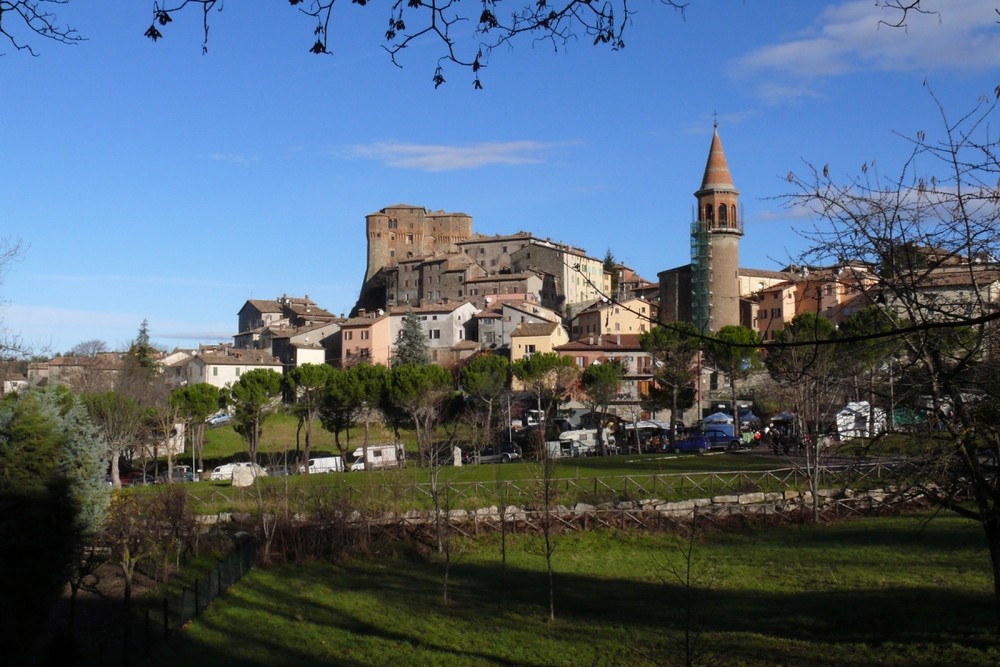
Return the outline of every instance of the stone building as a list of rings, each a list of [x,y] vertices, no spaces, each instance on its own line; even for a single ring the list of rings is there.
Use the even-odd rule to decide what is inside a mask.
[[[512,270],[516,272],[533,271],[544,275],[544,282],[540,300],[543,306],[560,312],[564,318],[569,318],[610,291],[610,274],[605,273],[602,261],[589,256],[581,249],[547,240],[534,239],[511,254]]]
[[[398,203],[366,216],[367,262],[364,281],[355,312],[360,308],[371,310],[386,307],[386,269],[395,268],[401,260],[428,257],[435,254],[453,251],[457,243],[472,238],[472,217],[463,213],[447,213],[443,211],[429,211],[425,208]]]

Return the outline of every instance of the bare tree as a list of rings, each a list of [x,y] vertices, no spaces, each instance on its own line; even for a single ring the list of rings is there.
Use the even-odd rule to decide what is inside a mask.
[[[33,35],[64,44],[75,44],[85,40],[75,29],[62,24],[55,12],[55,7],[68,4],[69,0],[0,0],[0,33],[16,50],[26,52],[34,56],[38,54],[27,40]]]
[[[437,44],[436,65],[432,80],[436,87],[445,83],[444,66],[449,64],[472,71],[474,88],[481,89],[480,71],[487,66],[491,54],[500,47],[508,48],[523,40],[544,41],[557,51],[569,42],[582,38],[615,51],[623,49],[634,12],[628,0],[594,3],[587,0],[558,0],[554,3],[517,0],[501,7],[502,0],[493,0],[467,9],[451,0],[394,0],[388,7],[388,25],[382,36],[385,41],[383,47],[394,65],[401,66],[401,57],[410,46],[431,41]],[[344,7],[331,0],[289,0],[312,24],[309,50],[316,54],[331,54],[330,24],[349,20],[345,14],[335,14]],[[210,12],[217,8],[221,11],[223,3],[215,0],[153,0],[153,22],[144,34],[154,42],[164,37],[163,32],[179,12],[193,5],[202,11],[203,51],[207,50]],[[660,0],[661,4],[683,13],[688,3],[678,0]]]
[[[981,523],[991,556],[998,633],[1000,629],[1000,481],[995,470],[1000,457],[1000,427],[993,399],[1000,386],[1000,342],[997,335],[998,305],[996,286],[1000,277],[1000,166],[998,141],[991,125],[997,108],[998,87],[993,96],[981,98],[973,109],[954,120],[931,93],[941,118],[941,136],[933,140],[924,130],[906,138],[913,150],[897,176],[883,176],[872,162],[862,165],[861,175],[841,184],[831,179],[829,167],[809,168],[805,177],[789,173],[789,181],[798,188],[788,203],[808,208],[822,221],[805,234],[813,246],[804,258],[821,263],[850,256],[875,270],[879,279],[870,285],[858,283],[871,302],[884,304],[899,320],[885,322],[887,331],[865,335],[869,338],[891,338],[900,342],[906,370],[900,373],[900,401],[930,413],[929,431],[920,435],[920,444],[933,443],[912,482],[936,503]]]

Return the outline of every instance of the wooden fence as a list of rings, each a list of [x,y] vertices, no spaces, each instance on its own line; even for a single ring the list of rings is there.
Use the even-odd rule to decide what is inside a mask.
[[[600,503],[646,498],[670,500],[752,492],[779,491],[808,488],[807,471],[799,466],[758,471],[697,472],[593,477],[559,477],[551,480],[552,490],[562,502],[582,501]],[[435,488],[430,482],[416,482],[399,477],[381,476],[371,478],[363,484],[338,484],[332,479],[329,485],[322,484],[290,489],[287,500],[294,505],[303,505],[318,494],[339,494],[344,503],[359,507],[378,507],[400,511],[404,508],[426,508],[432,504],[435,493],[440,497],[447,497],[451,506],[473,508],[497,503],[500,498],[511,504],[523,504],[533,501],[544,482],[539,479],[440,482]],[[898,476],[907,463],[902,461],[874,461],[821,467],[818,476],[818,486],[861,489],[879,486]],[[222,507],[248,510],[255,500],[255,490],[235,487],[213,487],[190,492],[191,500],[203,507]]]

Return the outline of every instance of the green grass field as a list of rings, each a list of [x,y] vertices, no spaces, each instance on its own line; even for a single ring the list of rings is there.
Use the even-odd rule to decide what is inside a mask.
[[[996,665],[1000,660],[1000,644],[991,632],[995,624],[987,554],[977,525],[957,518],[938,518],[927,524],[925,515],[730,532],[704,532],[698,536],[691,571],[704,577],[696,588],[681,585],[687,562],[673,535],[599,532],[558,536],[554,558],[556,621],[547,621],[547,592],[538,537],[521,535],[508,539],[507,568],[501,567],[499,538],[455,543],[448,604],[442,598],[444,568],[437,554],[406,550],[367,561],[291,565],[255,570],[176,637],[151,663],[159,667],[187,667],[193,664],[274,666],[311,665],[684,665],[683,629],[691,626],[703,630],[691,655],[696,665]]]

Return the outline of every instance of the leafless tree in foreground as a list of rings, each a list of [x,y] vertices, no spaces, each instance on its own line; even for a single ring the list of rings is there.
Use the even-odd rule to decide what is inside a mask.
[[[874,161],[862,165],[860,175],[841,184],[833,179],[829,167],[809,168],[805,177],[790,173],[788,179],[799,191],[787,200],[814,213],[819,222],[805,235],[812,245],[804,260],[822,264],[849,259],[864,263],[878,278],[871,284],[856,283],[868,299],[894,314],[875,337],[899,342],[901,367],[897,372],[895,402],[928,412],[926,431],[915,436],[926,449],[918,472],[910,481],[940,505],[981,523],[990,550],[998,628],[1000,633],[1000,482],[996,473],[1000,454],[1000,410],[994,397],[1000,392],[1000,348],[998,336],[1000,269],[1000,167],[996,153],[1000,142],[991,126],[997,107],[1000,88],[981,98],[972,110],[953,119],[931,92],[942,122],[939,139],[923,131],[906,138],[913,150],[897,176],[882,176]]]

